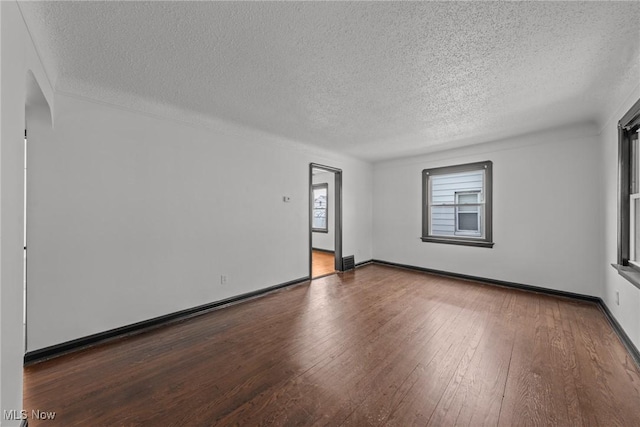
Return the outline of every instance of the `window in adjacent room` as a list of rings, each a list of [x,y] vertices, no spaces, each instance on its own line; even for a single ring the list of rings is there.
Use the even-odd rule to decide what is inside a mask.
[[[328,233],[328,183],[320,184],[313,185],[313,215],[312,232],[321,232]]]
[[[493,247],[492,231],[492,161],[443,167],[423,170],[423,221],[422,240],[426,242],[443,243],[487,247]]]

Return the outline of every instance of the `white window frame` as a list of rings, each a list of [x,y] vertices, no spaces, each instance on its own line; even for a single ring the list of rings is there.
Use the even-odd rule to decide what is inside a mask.
[[[477,190],[473,191],[455,191],[455,235],[478,236],[482,236],[483,229],[482,224],[482,211],[481,207],[484,205],[483,200],[483,192]],[[477,216],[477,231],[469,230],[461,230],[459,226],[460,222],[459,213],[475,213]],[[463,196],[466,195],[476,195],[476,203],[472,204],[467,203],[461,204],[459,200],[459,196]],[[473,206],[477,208],[475,212],[471,211],[461,211],[458,209],[462,206],[467,207]],[[483,176],[483,184],[485,180]]]
[[[629,169],[631,174],[629,186],[630,190],[629,197],[629,233],[628,237],[629,241],[629,256],[628,263],[640,270],[640,262],[635,260],[638,249],[635,244],[636,242],[636,224],[635,220],[636,216],[636,201],[640,199],[640,183],[635,180],[640,181],[640,171],[635,170],[636,168],[640,168],[640,129],[636,129],[635,135],[632,135],[629,141],[630,145],[629,149],[630,155],[629,161],[630,165]],[[633,145],[634,138],[636,142],[635,148]],[[633,194],[634,188],[636,192]]]
[[[636,230],[635,223],[635,201],[640,199],[640,193],[636,193],[631,195],[630,196],[630,223],[629,244],[629,248],[630,252],[629,257],[629,263],[639,268],[640,268],[640,264],[635,260],[636,256],[635,237]]]

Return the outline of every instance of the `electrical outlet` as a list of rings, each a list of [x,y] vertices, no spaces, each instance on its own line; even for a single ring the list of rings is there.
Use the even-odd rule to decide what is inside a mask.
[[[619,291],[616,291],[616,303],[619,307],[620,303]]]
[[[220,284],[222,285],[226,284],[227,280],[227,276],[225,275],[221,275],[220,278]]]

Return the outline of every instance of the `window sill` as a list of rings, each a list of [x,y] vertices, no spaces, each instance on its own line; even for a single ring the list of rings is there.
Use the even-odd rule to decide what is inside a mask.
[[[612,263],[612,267],[616,269],[621,276],[631,283],[636,287],[640,289],[640,271],[637,270],[630,266],[623,266],[618,264]]]
[[[490,248],[494,247],[494,242],[490,242],[481,240],[476,240],[456,238],[449,238],[427,237],[421,237],[421,241],[426,242],[448,244],[479,247]]]

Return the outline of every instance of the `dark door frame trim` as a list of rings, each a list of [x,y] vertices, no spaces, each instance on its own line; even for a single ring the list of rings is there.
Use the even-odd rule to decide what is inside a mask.
[[[334,209],[334,234],[335,270],[343,272],[342,257],[342,170],[334,167],[313,163],[309,163],[309,210],[308,214],[309,218],[308,234],[309,238],[309,277],[312,278],[312,231],[313,219],[312,215],[313,209],[313,169],[318,169],[329,172],[334,174],[334,190],[335,194]]]

